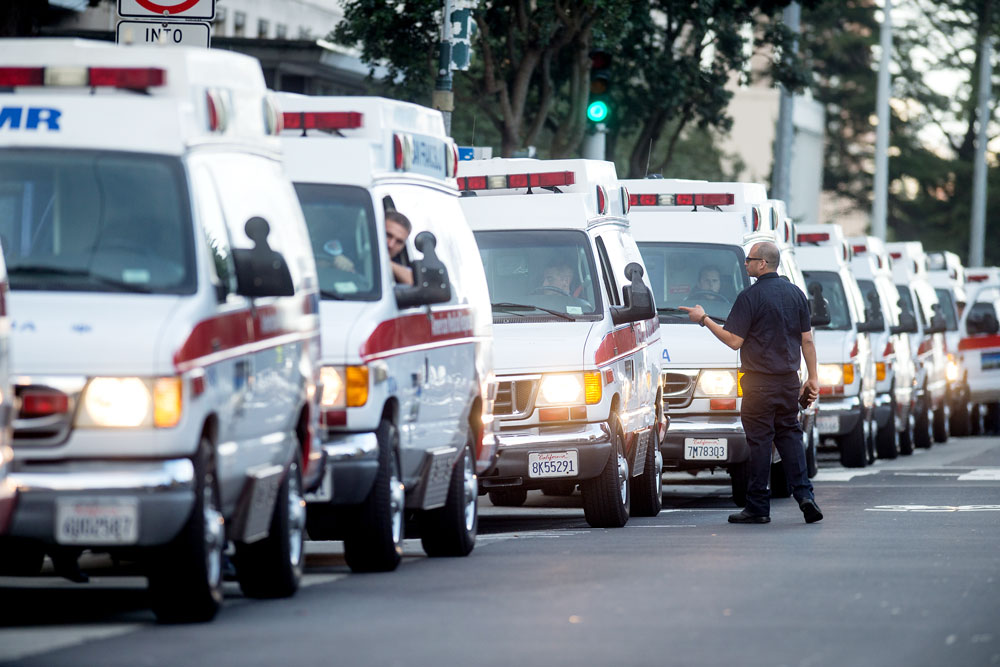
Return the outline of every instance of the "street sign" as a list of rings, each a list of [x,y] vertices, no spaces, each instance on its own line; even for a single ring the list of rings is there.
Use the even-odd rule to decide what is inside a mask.
[[[210,44],[210,26],[206,23],[197,22],[129,21],[118,21],[115,41],[120,44],[139,44],[173,46],[191,46],[208,48]]]
[[[118,15],[127,18],[170,18],[212,20],[215,16],[215,0],[118,0]]]

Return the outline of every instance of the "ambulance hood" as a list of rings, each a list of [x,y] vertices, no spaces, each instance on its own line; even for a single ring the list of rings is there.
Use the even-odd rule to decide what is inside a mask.
[[[378,303],[357,301],[341,301],[323,300],[320,304],[321,342],[321,361],[325,363],[342,364],[359,364],[361,346],[373,325],[381,319],[371,314],[378,307]]]
[[[814,329],[814,336],[817,352],[817,362],[837,364],[849,363],[853,360],[850,355],[858,334],[850,330],[834,330]]]
[[[662,363],[664,369],[673,368],[732,368],[737,366],[739,361],[738,353],[721,342],[705,328],[692,324],[660,324],[660,332],[663,342]]]
[[[600,342],[600,337],[590,337],[590,331],[601,322],[578,321],[574,322],[551,322],[516,324],[494,324],[495,372],[499,375],[504,374],[580,370],[585,364],[594,365],[596,347]],[[587,338],[598,338],[594,342]]]
[[[165,337],[176,325],[172,320],[182,299],[173,295],[43,292],[21,290],[11,292],[9,297],[12,316],[12,367],[15,374],[34,375],[125,375],[148,376],[173,373],[172,357],[174,350],[164,347]]]

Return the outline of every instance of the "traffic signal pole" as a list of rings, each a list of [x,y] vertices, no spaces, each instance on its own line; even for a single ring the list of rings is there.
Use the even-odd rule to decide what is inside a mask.
[[[606,139],[607,131],[606,126],[602,123],[596,123],[593,128],[593,132],[588,132],[585,136],[583,144],[582,157],[586,159],[606,160]]]
[[[794,140],[794,96],[785,86],[781,85],[780,91],[779,114],[775,147],[775,156],[774,173],[772,187],[772,196],[785,202],[790,207],[790,200],[791,164]],[[798,2],[792,2],[783,12],[783,21],[790,30],[796,33],[800,32],[800,23],[801,9]],[[793,48],[793,52],[797,51],[798,42],[796,38]]]
[[[972,211],[970,235],[969,266],[984,266],[984,253],[987,182],[986,165],[986,145],[988,141],[987,127],[989,123],[992,73],[991,60],[993,39],[986,37],[981,45],[980,60],[978,102],[978,125],[974,166]]]
[[[452,0],[444,0],[442,19],[442,36],[439,51],[439,67],[432,97],[432,107],[441,111],[444,121],[446,135],[451,135],[451,116],[454,109],[454,95],[452,87],[453,82],[451,69],[452,53],[452,28],[451,24],[452,8]]]
[[[881,56],[878,75],[876,109],[877,118],[874,175],[874,199],[872,213],[871,234],[885,242],[887,233],[888,156],[889,128],[890,121],[889,108],[889,68],[892,46],[892,25],[891,20],[892,0],[884,0],[883,19],[880,38],[881,42]]]

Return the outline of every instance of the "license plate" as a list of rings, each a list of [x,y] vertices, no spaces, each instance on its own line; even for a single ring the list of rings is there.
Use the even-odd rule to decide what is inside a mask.
[[[547,452],[534,452],[528,454],[529,478],[570,477],[578,476],[578,453],[575,449],[569,451]]]
[[[981,353],[981,368],[983,371],[994,370],[1000,370],[1000,352]]]
[[[133,544],[138,541],[138,503],[137,499],[93,498],[61,499],[57,501],[56,512],[55,541],[60,544],[103,545],[120,545]]]
[[[723,438],[685,438],[685,449],[684,454],[686,460],[727,460],[728,456],[728,448],[727,439]]]
[[[836,434],[840,429],[839,417],[835,416],[817,416],[817,426],[821,434],[829,434],[831,433]]]

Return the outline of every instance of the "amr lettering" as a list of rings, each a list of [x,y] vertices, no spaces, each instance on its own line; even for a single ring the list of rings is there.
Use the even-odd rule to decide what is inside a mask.
[[[47,130],[59,130],[59,118],[62,112],[52,108],[30,107],[1,107],[0,112],[0,130],[8,128],[12,130],[22,129],[27,130],[37,130],[43,123]]]

